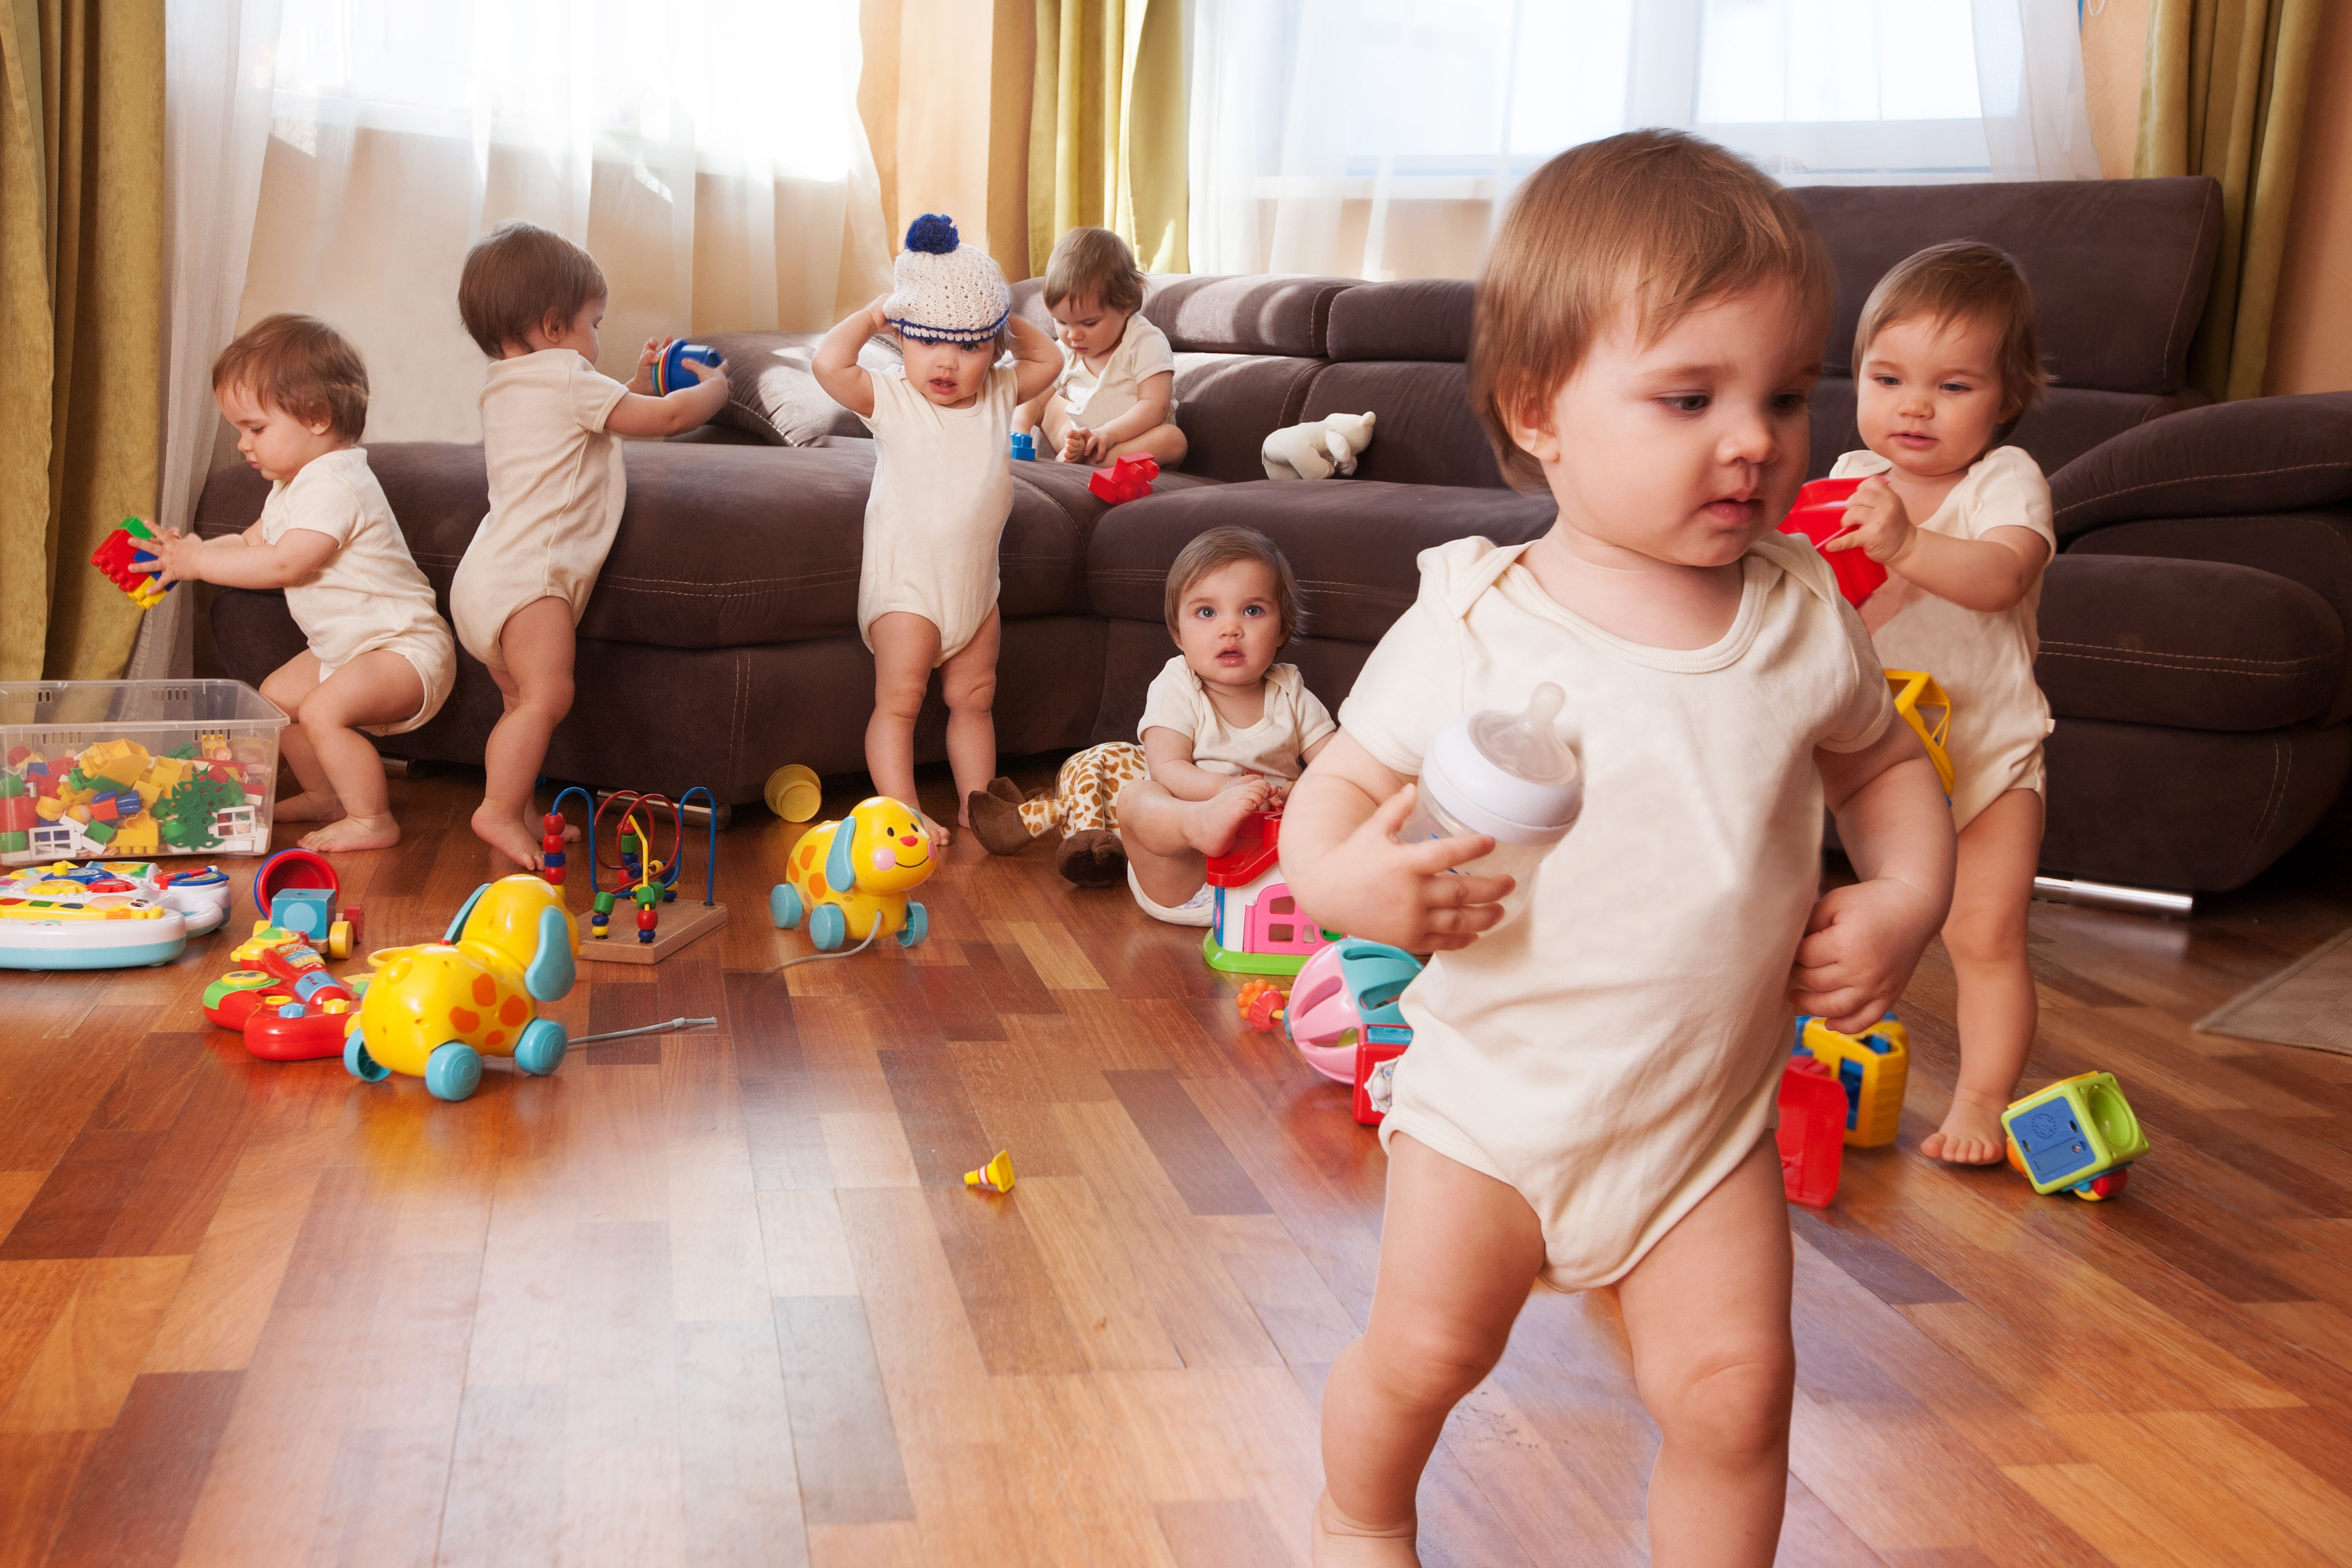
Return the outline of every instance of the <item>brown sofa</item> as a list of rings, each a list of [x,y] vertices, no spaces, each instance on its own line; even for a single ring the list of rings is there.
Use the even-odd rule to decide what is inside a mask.
[[[1842,283],[1815,412],[1811,472],[1855,444],[1845,360],[1863,295],[1888,264],[1925,244],[1967,235],[2016,253],[2035,286],[2055,388],[2011,436],[2053,473],[2065,551],[2052,566],[2043,601],[2043,678],[2055,711],[2046,868],[2065,874],[2199,891],[2242,883],[2308,832],[2352,768],[2352,674],[2343,648],[2352,597],[2352,406],[2326,398],[2202,408],[2182,375],[2217,242],[2220,195],[2210,180],[1808,190],[1801,193],[1826,233]],[[1464,399],[1471,285],[1287,278],[1157,278],[1144,310],[1178,348],[1178,394],[1192,455],[1149,499],[1109,510],[1058,465],[1020,463],[1002,552],[1005,634],[995,717],[1008,756],[1131,735],[1148,680],[1171,651],[1160,616],[1163,574],[1182,542],[1215,522],[1244,522],[1272,534],[1297,566],[1314,619],[1290,654],[1335,708],[1371,646],[1412,597],[1418,551],[1464,533],[1521,541],[1549,526],[1551,502],[1508,490]],[[794,433],[816,446],[770,447],[740,428],[628,448],[629,501],[616,544],[581,627],[579,697],[547,760],[551,776],[673,791],[701,783],[725,802],[755,800],[770,769],[793,760],[830,773],[860,770],[872,665],[855,631],[856,586],[871,447],[803,408]],[[487,502],[479,447],[384,444],[370,454],[421,565],[443,594]],[[1302,419],[1369,409],[1381,420],[1356,479],[1276,484],[1264,479],[1257,448],[1268,431]],[[214,599],[215,641],[230,673],[255,682],[299,646],[279,595],[224,591]],[[456,695],[434,723],[383,744],[394,755],[475,763],[499,703],[486,671],[464,658]],[[264,487],[240,468],[215,474],[198,509],[204,532],[241,528],[258,512]],[[918,728],[919,755],[943,756],[944,713],[935,699]],[[780,442],[746,390],[737,422]],[[1046,320],[1032,283],[1015,307]]]

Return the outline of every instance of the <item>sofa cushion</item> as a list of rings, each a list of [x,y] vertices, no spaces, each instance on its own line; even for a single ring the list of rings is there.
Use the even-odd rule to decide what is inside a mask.
[[[1532,539],[1549,529],[1557,510],[1549,496],[1526,498],[1512,491],[1409,485],[1339,479],[1318,481],[1266,481],[1194,489],[1154,497],[1115,509],[1096,526],[1087,552],[1088,600],[1097,615],[1162,625],[1167,572],[1185,542],[1213,526],[1235,525],[1258,529],[1284,551],[1298,580],[1309,630],[1318,638],[1375,642],[1416,596],[1420,552],[1455,538],[1476,533],[1506,543]]]
[[[2167,395],[2183,387],[2189,347],[2202,311],[2220,236],[2221,213],[2219,184],[2200,178],[1850,186],[1817,184],[1794,189],[1827,238],[1837,273],[1836,307],[1824,356],[1828,367],[1849,371],[1854,332],[1866,295],[1894,264],[1932,243],[1968,238],[1995,244],[2017,258],[2035,295],[2041,345],[2046,365],[2063,384]]]
[[[2307,510],[2352,500],[2352,391],[2244,400],[2194,408],[2142,425],[2052,477],[2054,521],[2062,542],[2113,522]]]
[[[1162,331],[1179,352],[1320,357],[1325,354],[1328,321],[1335,298],[1360,282],[1353,279],[1286,275],[1148,275],[1142,314]],[[1013,309],[1050,333],[1055,327],[1042,297],[1042,279],[1034,279],[1013,285]]]
[[[2111,392],[2063,386],[2051,388],[2042,403],[2020,419],[2004,440],[2026,449],[2049,476],[2126,429],[2208,401],[2202,394],[2189,389],[2169,395]],[[1810,399],[1812,415],[1811,476],[1825,475],[1838,455],[1862,447],[1856,422],[1855,384],[1844,374],[1825,375]]]
[[[1416,279],[1359,285],[1339,294],[1331,301],[1328,356],[1334,361],[1404,360],[1466,361],[1470,347],[1475,288],[1472,280],[1462,279]]]
[[[743,331],[703,335],[695,340],[719,351],[724,356],[730,397],[716,418],[772,445],[809,446],[833,437],[866,437],[864,422],[824,393],[810,371],[811,360],[824,333]],[[870,369],[888,361],[877,353],[872,353]]]
[[[2210,731],[2263,731],[2319,720],[2337,696],[2344,659],[2346,633],[2334,610],[2312,590],[2266,570],[2210,562],[2071,552],[2055,557],[2046,573],[2039,606],[2042,636],[2035,676],[2056,715]]]
[[[1377,414],[1372,442],[1359,458],[1356,477],[1360,480],[1501,489],[1507,488],[1486,437],[1466,401],[1466,368],[1458,362],[1363,361],[1332,363],[1316,374],[1300,417],[1314,420],[1334,413]]]
[[[1178,354],[1173,383],[1178,404],[1176,422],[1186,436],[1189,448],[1181,468],[1185,473],[1231,482],[1265,479],[1261,449],[1267,434],[1301,420],[1311,384],[1324,361],[1292,357],[1182,353]]]

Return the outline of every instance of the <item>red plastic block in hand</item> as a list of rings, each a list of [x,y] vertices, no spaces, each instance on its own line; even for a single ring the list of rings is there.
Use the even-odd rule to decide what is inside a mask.
[[[1820,550],[1844,531],[1846,504],[1864,481],[1860,479],[1817,479],[1801,486],[1795,503],[1779,531],[1808,538]],[[1857,607],[1885,583],[1887,569],[1856,548],[1836,552],[1822,552],[1833,569],[1842,595]]]
[[[1089,481],[1089,489],[1107,503],[1114,505],[1136,500],[1151,493],[1151,484],[1160,472],[1158,462],[1147,456],[1134,455],[1119,458],[1110,469],[1095,471]]]

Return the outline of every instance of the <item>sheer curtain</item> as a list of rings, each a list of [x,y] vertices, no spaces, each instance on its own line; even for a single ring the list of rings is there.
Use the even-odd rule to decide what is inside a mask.
[[[1473,274],[1496,216],[1517,180],[1561,148],[1642,125],[1679,126],[1734,148],[1790,184],[2096,178],[2073,0],[1192,0],[1191,258],[1196,270],[1320,272],[1375,278]]]
[[[845,306],[887,288],[888,258],[875,169],[855,100],[862,59],[854,0],[282,0],[272,119],[238,325],[282,309],[317,313],[353,338],[368,361],[373,392],[368,439],[478,439],[482,357],[459,323],[454,299],[464,253],[475,238],[506,218],[525,217],[563,234],[595,254],[612,287],[600,369],[625,380],[644,338],[715,330],[823,329]]]

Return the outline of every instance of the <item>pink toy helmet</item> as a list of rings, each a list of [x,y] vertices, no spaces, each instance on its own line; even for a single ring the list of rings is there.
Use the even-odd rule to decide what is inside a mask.
[[[1409,953],[1391,945],[1343,937],[1318,949],[1304,963],[1293,986],[1285,1016],[1286,1032],[1310,1067],[1337,1082],[1354,1084],[1357,1045],[1367,1025],[1404,1025],[1395,1002],[1422,967]]]

